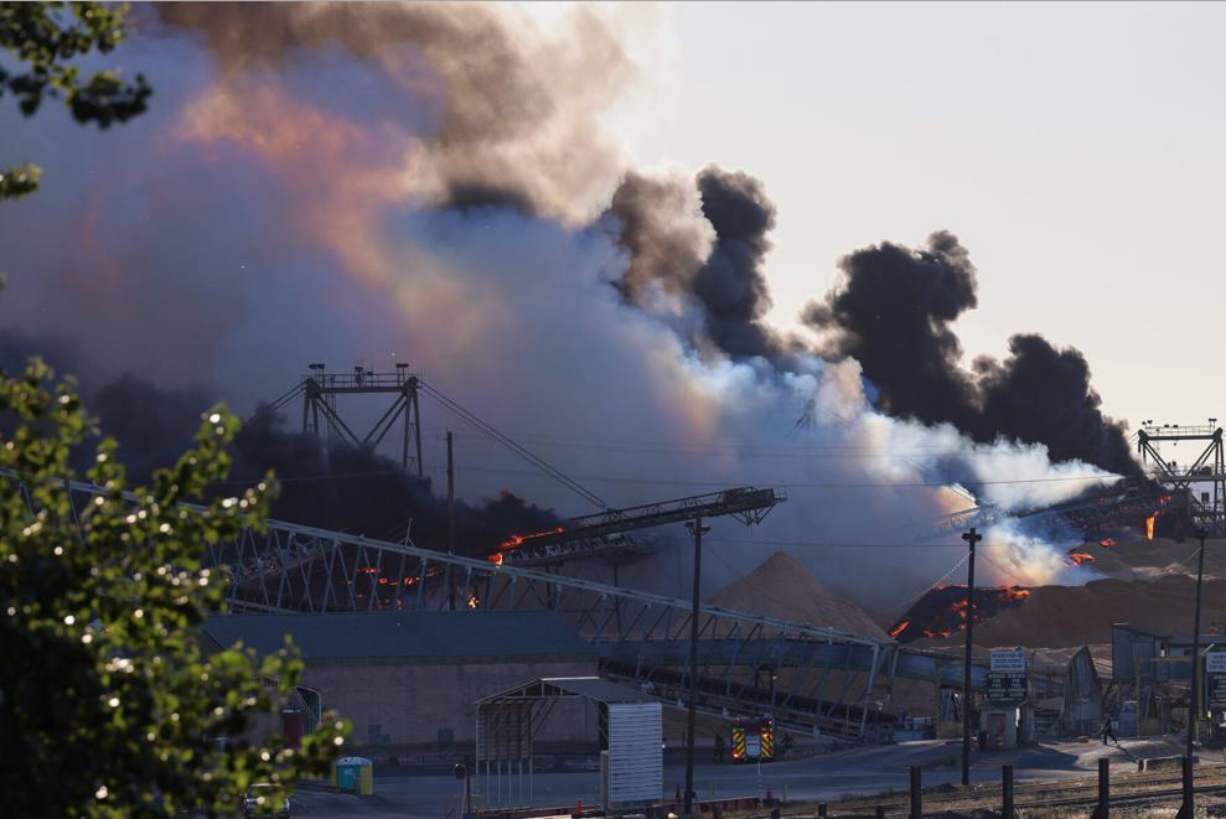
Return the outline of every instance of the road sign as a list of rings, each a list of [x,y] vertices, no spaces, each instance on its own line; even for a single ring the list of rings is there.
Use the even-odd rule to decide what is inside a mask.
[[[1205,652],[1205,671],[1208,673],[1226,673],[1226,652],[1222,651]]]
[[[1206,673],[1206,683],[1207,699],[1209,707],[1216,709],[1226,709],[1226,673],[1217,672]]]
[[[1009,672],[993,672],[988,673],[986,677],[987,691],[987,700],[993,704],[1006,705],[1018,705],[1026,701],[1028,697],[1028,678],[1025,673]]]
[[[1026,656],[1024,647],[1013,649],[993,649],[990,654],[991,671],[1005,673],[1025,673],[1027,669]]]

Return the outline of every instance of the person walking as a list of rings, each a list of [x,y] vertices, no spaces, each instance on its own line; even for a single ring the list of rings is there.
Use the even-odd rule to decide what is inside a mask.
[[[715,738],[714,761],[721,764],[724,760],[725,741],[722,734],[717,733]]]
[[[1100,731],[1100,735],[1104,745],[1108,745],[1110,740],[1114,742],[1118,748],[1119,742],[1113,730],[1111,716],[1105,715]]]

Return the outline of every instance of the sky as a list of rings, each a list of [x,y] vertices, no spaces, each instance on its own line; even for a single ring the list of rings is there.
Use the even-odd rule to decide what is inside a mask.
[[[915,245],[935,229],[948,229],[961,237],[979,271],[979,306],[955,324],[969,360],[976,354],[1004,355],[1010,334],[1032,330],[1086,353],[1107,414],[1131,422],[1197,423],[1226,411],[1224,388],[1213,378],[1223,298],[1220,240],[1226,135],[1226,55],[1219,46],[1226,6],[1208,3],[684,3],[672,9],[674,74],[650,115],[624,130],[637,163],[700,167],[712,161],[759,176],[780,211],[767,270],[774,300],[771,320],[790,328],[804,303],[830,287],[841,255],[883,239]]]

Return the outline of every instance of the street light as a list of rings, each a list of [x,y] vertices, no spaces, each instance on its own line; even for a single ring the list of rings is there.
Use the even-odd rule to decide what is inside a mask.
[[[688,727],[686,741],[686,769],[684,803],[684,811],[687,816],[693,815],[693,804],[695,796],[693,780],[696,719],[696,692],[698,627],[700,595],[701,544],[703,534],[709,531],[710,527],[702,526],[702,519],[700,515],[692,521],[686,523],[686,527],[694,536],[694,549],[693,590],[689,658]]]
[[[1198,556],[1198,566],[1194,618],[1192,661],[1192,673],[1190,694],[1189,719],[1186,749],[1186,754],[1189,758],[1193,756],[1194,742],[1197,733],[1199,664],[1199,639],[1205,546],[1208,531],[1203,527],[1198,527],[1195,532],[1200,544]]]

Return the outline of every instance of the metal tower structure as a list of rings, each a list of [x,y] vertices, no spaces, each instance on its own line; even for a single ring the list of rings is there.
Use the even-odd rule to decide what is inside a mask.
[[[395,373],[378,373],[356,365],[352,373],[327,373],[323,363],[313,363],[308,366],[310,372],[297,385],[274,402],[273,409],[281,409],[302,398],[302,431],[318,436],[323,432],[329,439],[340,439],[354,446],[376,448],[398,423],[403,427],[402,452],[402,467],[420,477],[424,475],[421,434],[419,394],[420,379],[408,373],[408,364],[397,363]],[[364,436],[359,437],[341,417],[336,400],[339,395],[395,395],[392,403]]]
[[[1203,527],[1211,537],[1226,537],[1226,465],[1224,461],[1223,430],[1217,425],[1217,418],[1210,418],[1207,425],[1182,426],[1173,424],[1156,425],[1152,420],[1146,421],[1138,434],[1138,449],[1145,464],[1153,462],[1152,478],[1167,489],[1178,505],[1185,508],[1193,527]],[[1164,456],[1158,448],[1165,442],[1174,446],[1181,441],[1205,442],[1204,448],[1196,459],[1186,467]]]

